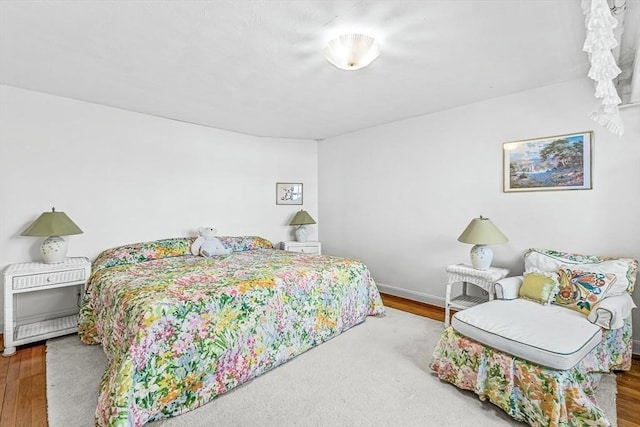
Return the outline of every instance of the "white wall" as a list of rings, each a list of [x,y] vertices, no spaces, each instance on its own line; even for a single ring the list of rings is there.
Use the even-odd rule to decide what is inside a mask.
[[[494,265],[506,266],[516,275],[523,271],[522,253],[532,246],[586,254],[640,257],[640,107],[628,108],[622,112],[626,128],[625,137],[617,137],[591,121],[587,116],[595,104],[593,83],[582,79],[486,101],[361,131],[322,141],[318,151],[320,216],[322,220],[321,238],[324,253],[359,258],[367,263],[381,289],[390,293],[443,306],[446,280],[445,267],[450,264],[468,261],[470,246],[456,240],[473,217],[488,216],[511,239],[508,244],[494,246]],[[502,193],[502,146],[503,142],[594,130],[593,190],[510,193]],[[636,351],[640,351],[640,311],[635,310],[634,332]],[[640,282],[633,295],[640,306]]]
[[[85,232],[71,237],[69,256],[95,257],[102,249],[126,243],[193,234],[199,225],[212,224],[224,235],[258,234],[276,242],[292,238],[287,222],[299,207],[275,205],[275,182],[304,182],[304,207],[319,223],[310,229],[314,240],[320,227],[324,253],[364,259],[383,291],[443,305],[446,265],[467,260],[470,247],[455,240],[471,219],[481,214],[489,217],[510,239],[509,244],[494,246],[495,264],[510,267],[515,275],[522,270],[522,254],[528,247],[544,247],[582,253],[640,257],[640,108],[624,109],[625,137],[615,137],[586,117],[594,103],[592,82],[585,79],[516,94],[333,138],[320,143],[253,137],[149,116],[0,85],[0,270],[10,263],[37,260],[40,239],[18,236],[39,214],[53,206],[67,213]],[[594,129],[594,190],[584,191],[501,193],[502,142]],[[22,297],[21,317],[70,309],[69,291]],[[634,326],[636,345],[640,343],[640,311],[636,310]],[[640,305],[639,285],[634,296]]]
[[[213,129],[0,85],[0,270],[10,263],[38,260],[41,239],[19,235],[38,215],[54,207],[66,213],[85,233],[67,237],[70,243],[69,256],[86,256],[93,259],[101,250],[122,244],[172,237],[195,235],[198,225],[217,226],[219,235],[260,235],[275,242],[292,239],[288,223],[300,206],[275,206],[275,182],[302,182],[304,186],[304,207],[318,222],[317,185],[317,143],[312,141],[261,138]],[[20,318],[31,318],[41,312],[62,312],[68,310],[71,290],[40,294],[30,293],[19,300]],[[310,239],[317,239],[318,226],[312,226]]]

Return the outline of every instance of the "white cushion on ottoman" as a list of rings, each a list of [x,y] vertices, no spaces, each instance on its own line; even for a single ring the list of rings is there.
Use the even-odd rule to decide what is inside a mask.
[[[593,324],[581,313],[556,305],[543,305],[523,299],[513,300],[493,300],[456,313],[453,317],[452,326],[459,333],[473,340],[528,361],[555,369],[564,370],[572,367],[602,341],[602,331],[600,327]]]

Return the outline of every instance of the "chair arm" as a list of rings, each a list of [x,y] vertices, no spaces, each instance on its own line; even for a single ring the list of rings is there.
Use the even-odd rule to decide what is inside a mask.
[[[494,283],[494,288],[497,298],[505,300],[517,299],[520,286],[522,285],[523,280],[523,276],[515,276],[502,279]]]
[[[606,297],[594,305],[588,316],[588,320],[593,323],[606,329],[618,329],[624,325],[624,320],[631,315],[632,308],[637,308],[632,298],[629,294],[626,293],[621,295]]]

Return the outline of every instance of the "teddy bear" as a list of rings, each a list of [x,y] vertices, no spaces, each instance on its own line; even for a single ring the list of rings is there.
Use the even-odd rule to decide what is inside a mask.
[[[199,255],[207,257],[230,254],[233,250],[225,248],[221,241],[215,237],[217,230],[212,227],[198,227],[198,236],[191,246],[191,251],[193,255]]]

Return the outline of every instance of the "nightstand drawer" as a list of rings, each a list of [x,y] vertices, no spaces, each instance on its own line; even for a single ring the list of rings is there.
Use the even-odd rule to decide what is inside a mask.
[[[17,290],[38,287],[47,286],[57,284],[84,281],[86,280],[85,273],[85,269],[79,269],[75,270],[70,270],[46,273],[16,276],[12,279],[12,289]]]
[[[281,246],[283,250],[291,252],[301,253],[308,254],[314,254],[318,255],[321,254],[321,243],[317,241],[297,242],[290,241],[292,242],[282,242]]]
[[[291,246],[287,248],[288,251],[309,254],[319,254],[320,251],[318,245],[313,245],[315,246]]]

